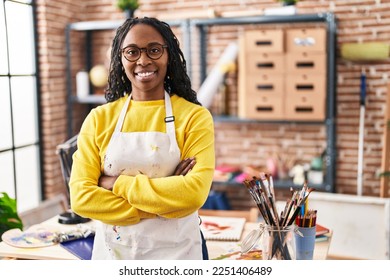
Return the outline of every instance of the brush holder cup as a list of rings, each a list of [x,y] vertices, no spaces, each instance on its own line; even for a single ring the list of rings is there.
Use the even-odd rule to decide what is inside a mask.
[[[262,260],[296,260],[296,248],[295,243],[294,232],[296,229],[294,225],[282,227],[280,226],[275,226],[260,224],[259,228],[252,231],[245,237],[242,243],[241,252],[246,253],[250,251],[255,248],[260,248],[262,252]]]

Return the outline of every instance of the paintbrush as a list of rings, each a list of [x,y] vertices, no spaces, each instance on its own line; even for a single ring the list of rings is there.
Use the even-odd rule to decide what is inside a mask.
[[[260,192],[259,193],[257,185],[255,181],[256,180],[246,180],[245,182],[244,180],[245,187],[246,186],[255,202],[258,208],[266,223],[269,224],[268,215],[267,215],[263,205]]]
[[[298,204],[296,209],[295,210],[290,220],[289,220],[287,225],[291,225],[292,224],[299,213],[300,210],[302,209],[303,205],[308,198],[308,197],[313,190],[314,192],[314,188],[309,188],[306,195],[304,196]]]

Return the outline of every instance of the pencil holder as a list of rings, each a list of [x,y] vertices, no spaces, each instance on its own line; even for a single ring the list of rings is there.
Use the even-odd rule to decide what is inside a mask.
[[[260,247],[262,251],[262,260],[296,260],[296,249],[294,235],[295,225],[287,226],[276,226],[270,225],[260,224],[259,228],[254,230],[247,235],[244,239],[241,246],[241,252],[246,253],[256,247]]]
[[[299,233],[297,232],[295,233],[296,251],[297,256],[296,259],[299,260],[312,260],[314,252],[315,246],[316,225],[312,227],[297,227]]]

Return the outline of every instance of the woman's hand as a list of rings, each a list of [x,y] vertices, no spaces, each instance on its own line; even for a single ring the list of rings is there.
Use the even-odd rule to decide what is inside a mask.
[[[192,169],[196,163],[196,161],[194,157],[193,157],[182,160],[179,164],[178,164],[175,170],[173,175],[185,175],[192,170]],[[98,185],[103,188],[104,188],[108,190],[112,190],[113,187],[115,182],[118,177],[119,176],[110,176],[102,175],[99,179]]]
[[[190,157],[190,158],[185,159],[180,162],[177,166],[175,170],[173,175],[185,175],[192,170],[192,169],[196,163],[196,159],[194,157]]]
[[[98,184],[99,186],[108,190],[112,190],[113,186],[115,182],[118,177],[119,176],[106,176],[104,175],[100,177],[99,180]]]

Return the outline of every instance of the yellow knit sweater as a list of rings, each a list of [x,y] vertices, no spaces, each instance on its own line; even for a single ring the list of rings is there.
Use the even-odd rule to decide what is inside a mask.
[[[134,176],[120,175],[116,181],[112,191],[107,190],[98,186],[98,181],[103,171],[104,157],[106,150],[120,113],[127,97],[118,100],[93,109],[85,119],[78,137],[78,149],[73,156],[73,163],[70,181],[70,190],[72,210],[82,216],[98,220],[108,224],[117,225],[128,225],[138,223],[140,219],[157,217],[156,215],[167,218],[174,218],[183,217],[192,213],[199,209],[207,198],[211,185],[215,166],[214,133],[213,119],[209,111],[205,108],[189,102],[173,94],[171,98],[173,114],[175,118],[175,126],[177,142],[181,153],[181,159],[196,157],[196,164],[190,173],[184,176],[172,176],[151,179],[142,174]],[[165,132],[165,109],[164,100],[150,101],[137,101],[131,100],[121,132],[150,131]]]

